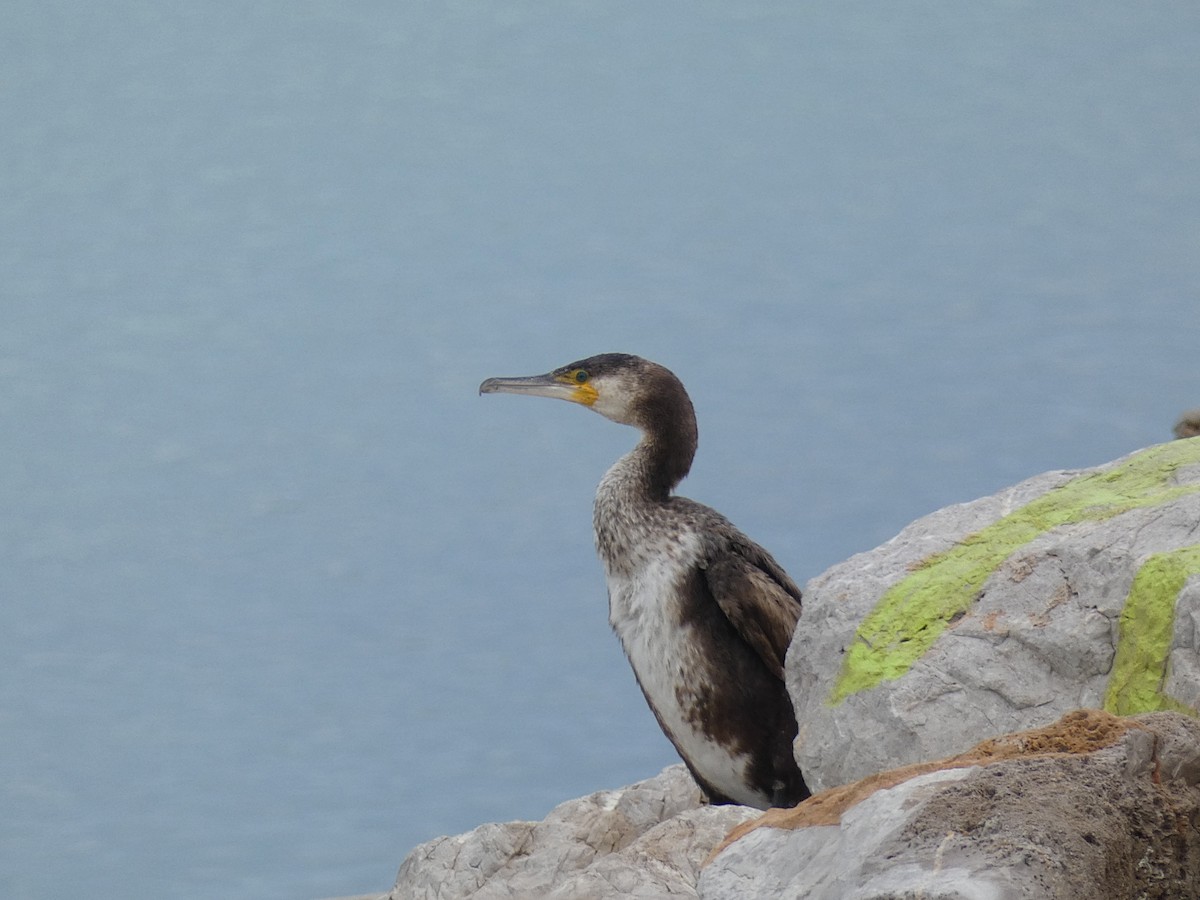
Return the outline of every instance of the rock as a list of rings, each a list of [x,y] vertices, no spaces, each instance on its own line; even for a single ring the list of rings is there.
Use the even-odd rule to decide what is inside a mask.
[[[402,864],[389,900],[420,900],[560,898],[564,900],[625,897],[694,896],[700,865],[731,828],[757,815],[758,811],[736,806],[703,807],[700,791],[682,765],[674,765],[655,777],[621,790],[601,792],[557,806],[542,823],[518,822],[485,825],[463,835],[435,839],[416,848]]]
[[[1078,711],[1053,726],[984,743],[956,758],[911,766],[815,796],[793,810],[773,810],[733,833],[700,877],[700,900],[775,898],[886,900],[921,897],[939,900],[1034,900],[1112,900],[1195,897],[1200,881],[1200,722],[1175,713],[1154,713],[1121,720],[1101,711]]]
[[[805,586],[803,612],[787,660],[788,687],[801,725],[794,751],[809,786],[816,791],[903,764],[959,753],[980,739],[1049,723],[1073,708],[1098,707],[1121,714],[1170,709],[1194,712],[1200,701],[1200,580],[1200,440],[1188,439],[1152,447],[1105,466],[1079,472],[1051,472],[979,501],[943,509],[910,525],[889,542],[832,568]]]

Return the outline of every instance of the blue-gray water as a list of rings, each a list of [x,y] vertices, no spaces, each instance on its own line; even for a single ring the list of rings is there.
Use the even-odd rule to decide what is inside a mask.
[[[0,896],[310,898],[384,889],[414,843],[490,820],[539,817],[558,801],[647,776],[673,760],[607,627],[603,580],[590,543],[592,486],[635,435],[565,403],[475,394],[485,375],[533,373],[601,350],[640,352],[677,370],[700,412],[701,452],[684,492],[724,511],[803,580],[944,504],[971,499],[1047,469],[1093,465],[1166,438],[1177,413],[1200,402],[1200,8],[1193,3],[997,4],[569,3],[17,2],[6,6],[0,48]]]

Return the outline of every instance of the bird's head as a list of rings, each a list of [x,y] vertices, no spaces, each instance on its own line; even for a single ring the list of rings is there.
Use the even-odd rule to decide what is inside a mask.
[[[691,403],[679,379],[665,367],[631,354],[606,353],[573,362],[542,375],[489,378],[480,385],[480,394],[503,392],[562,399],[581,404],[616,422],[649,431],[680,415],[693,418]]]

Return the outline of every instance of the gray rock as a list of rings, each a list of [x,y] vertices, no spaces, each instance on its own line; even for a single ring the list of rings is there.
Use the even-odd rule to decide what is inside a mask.
[[[478,900],[549,898],[588,900],[619,897],[652,898],[667,896],[694,897],[700,865],[731,828],[758,813],[745,807],[702,807],[701,793],[682,765],[674,765],[653,778],[621,790],[601,792],[557,806],[542,822],[517,822],[484,825],[466,834],[436,839],[416,848],[402,865],[389,900],[452,900],[469,897]]]
[[[889,542],[832,568],[805,586],[803,613],[787,659],[788,686],[801,724],[794,751],[809,786],[816,791],[910,762],[949,756],[984,738],[1045,724],[1078,707],[1100,707],[1123,714],[1163,709],[1190,709],[1200,704],[1200,492],[1200,439],[1158,445],[1094,470],[1047,473],[990,497],[939,511],[910,525]]]
[[[1174,713],[1155,713],[1124,720],[1096,711],[1074,714],[1051,728],[987,744],[937,770],[915,765],[913,776],[880,790],[832,791],[794,810],[769,812],[763,823],[721,850],[700,877],[700,900],[800,900],[902,900],[919,897],[934,900],[1123,900],[1132,897],[1196,897],[1200,880],[1200,833],[1195,824],[1200,808],[1200,722]],[[1071,749],[1113,742],[1090,752],[1071,753]]]

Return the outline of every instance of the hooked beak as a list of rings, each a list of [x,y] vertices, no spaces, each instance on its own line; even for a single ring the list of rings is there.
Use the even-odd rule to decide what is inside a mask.
[[[570,380],[566,376],[549,373],[541,375],[518,377],[496,377],[487,379],[480,385],[479,394],[496,393],[510,393],[566,400],[591,407],[597,398],[597,391],[589,384],[578,384]]]

